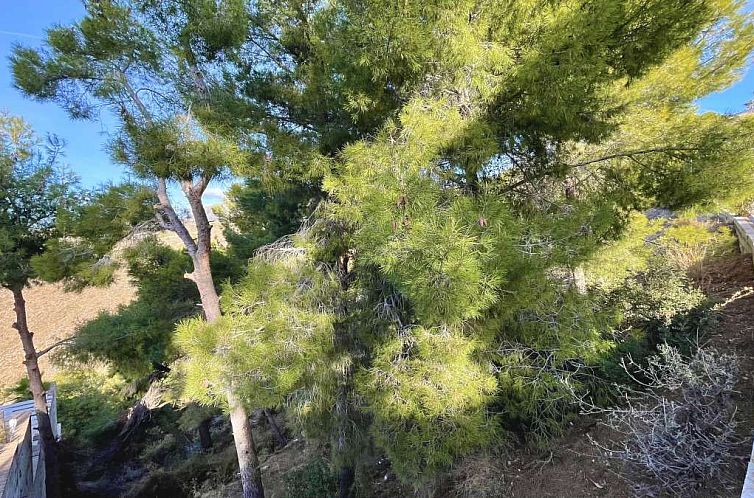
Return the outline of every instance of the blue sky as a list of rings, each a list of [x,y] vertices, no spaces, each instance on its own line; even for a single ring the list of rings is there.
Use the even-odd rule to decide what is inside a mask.
[[[32,101],[24,97],[12,85],[12,77],[8,60],[13,45],[17,43],[30,46],[39,46],[45,30],[53,24],[67,24],[82,16],[84,9],[79,0],[0,0],[0,94],[0,109],[25,118],[39,135],[54,133],[66,141],[66,160],[87,186],[93,186],[107,181],[120,179],[124,171],[122,167],[112,163],[104,147],[108,130],[114,130],[115,122],[108,116],[103,116],[102,122],[71,121],[65,112],[52,103],[41,103]]]
[[[22,117],[30,124],[37,134],[44,137],[50,132],[65,140],[65,161],[80,178],[84,186],[92,187],[111,181],[117,181],[126,178],[126,169],[121,165],[113,163],[106,148],[109,134],[116,131],[118,124],[108,112],[103,112],[96,121],[74,121],[53,102],[42,103],[29,100],[13,87],[8,58],[15,43],[32,47],[40,45],[46,29],[55,24],[68,24],[82,17],[85,12],[80,0],[0,0],[0,110]],[[204,195],[205,204],[211,205],[221,201],[223,185],[212,184]],[[177,188],[170,195],[180,205],[184,205],[182,195],[175,195]]]
[[[112,162],[105,148],[108,133],[114,131],[117,125],[111,116],[104,113],[98,121],[73,121],[53,103],[38,103],[25,98],[13,87],[8,62],[12,47],[15,43],[32,46],[39,45],[46,28],[54,24],[67,24],[81,17],[84,10],[79,0],[0,0],[0,109],[25,118],[40,135],[54,133],[66,141],[66,161],[81,178],[84,185],[91,187],[108,181],[121,179],[125,173],[123,167]],[[726,113],[734,113],[743,110],[745,103],[754,99],[754,70],[749,69],[740,82],[723,92],[711,95],[699,102],[701,109]],[[206,200],[210,202],[220,200],[211,195]],[[754,0],[749,0],[747,9],[754,7]],[[218,193],[217,185],[210,193]]]

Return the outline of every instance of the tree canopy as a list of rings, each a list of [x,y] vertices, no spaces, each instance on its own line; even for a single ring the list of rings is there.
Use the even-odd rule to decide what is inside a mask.
[[[45,148],[22,119],[0,114],[0,255],[0,285],[12,290],[25,288],[37,275],[32,265],[32,259],[43,253],[47,242],[57,236],[56,219],[65,191],[55,169],[58,150]]]
[[[12,60],[16,85],[31,97],[58,102],[74,118],[89,117],[102,102],[118,114],[123,128],[112,144],[115,158],[157,184],[150,192],[114,190],[95,198],[101,207],[78,215],[85,224],[97,225],[104,216],[126,224],[142,216],[153,195],[159,224],[179,234],[189,255],[207,320],[188,318],[179,325],[174,343],[182,353],[176,372],[186,397],[235,412],[234,430],[250,432],[248,409],[285,407],[308,437],[328,441],[341,472],[340,496],[349,496],[355,470],[372,450],[386,454],[401,480],[418,488],[466,454],[493,446],[515,433],[536,444],[559,432],[573,410],[573,397],[592,389],[594,374],[621,345],[619,324],[646,328],[650,346],[672,334],[674,315],[702,305],[680,270],[657,261],[657,254],[681,250],[684,229],[671,230],[638,214],[646,208],[739,210],[754,197],[754,117],[700,112],[695,101],[736,81],[754,50],[754,19],[739,0],[435,0],[381,0],[325,2],[261,0],[86,1],[87,15],[75,25],[49,29],[43,49],[16,48]],[[218,268],[210,264],[209,222],[200,197],[212,180],[232,172],[243,182],[231,188],[223,213],[232,256],[246,261],[246,276],[228,281],[217,304]],[[191,208],[198,233],[190,234],[168,199],[167,182],[180,184]],[[137,202],[114,217],[106,215],[122,194]],[[635,304],[642,299],[661,309],[645,314]],[[644,246],[647,237],[662,239],[655,251]],[[139,348],[159,342],[147,333]]]

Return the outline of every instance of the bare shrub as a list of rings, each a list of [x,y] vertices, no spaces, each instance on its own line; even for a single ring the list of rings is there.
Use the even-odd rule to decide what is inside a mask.
[[[609,411],[608,425],[623,436],[623,441],[615,448],[604,448],[609,456],[624,461],[627,476],[633,484],[635,493],[640,496],[657,496],[665,492],[680,496],[692,496],[704,485],[721,481],[734,458],[736,444],[734,415],[735,409],[731,396],[734,387],[738,363],[735,357],[700,348],[692,358],[686,359],[674,348],[662,345],[658,356],[649,357],[648,367],[638,367],[634,363],[625,367],[632,377],[647,389],[640,397],[626,395],[627,404],[624,409]]]
[[[505,494],[504,469],[500,457],[483,453],[479,453],[466,456],[454,466],[452,473],[454,497],[462,498],[502,498]]]

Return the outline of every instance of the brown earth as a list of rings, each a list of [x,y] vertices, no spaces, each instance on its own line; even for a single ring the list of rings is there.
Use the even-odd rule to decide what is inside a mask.
[[[589,441],[589,436],[602,443],[609,441],[609,431],[590,417],[575,423],[572,430],[563,438],[554,442],[550,451],[541,453],[526,453],[511,460],[507,470],[505,496],[513,498],[570,498],[593,497],[627,498],[631,496],[629,486],[618,472],[618,464],[603,457],[594,445]]]
[[[742,441],[740,452],[740,459],[732,470],[730,494],[725,496],[740,496],[752,445],[752,432],[754,428],[754,268],[751,254],[732,257],[712,265],[707,269],[708,281],[705,290],[708,294],[718,299],[723,305],[720,311],[718,331],[709,339],[709,346],[721,352],[737,355],[739,362],[739,377],[735,397],[737,407],[738,433]]]
[[[741,439],[740,458],[733,462],[725,483],[701,491],[700,497],[736,497],[740,495],[752,442],[752,431],[754,427],[754,292],[749,292],[754,285],[754,270],[751,255],[735,255],[707,263],[698,283],[705,293],[719,303],[718,324],[705,345],[724,353],[736,354],[740,362],[740,375],[735,398]],[[618,463],[604,458],[589,440],[588,434],[600,443],[609,445],[610,432],[595,419],[586,417],[576,423],[567,436],[553,443],[551,451],[519,455],[508,463],[505,479],[506,497],[527,498],[562,498],[603,497],[620,498],[632,496],[629,484],[620,476]]]
[[[119,306],[130,303],[135,297],[135,288],[129,281],[127,274],[122,269],[117,272],[115,283],[106,288],[88,288],[80,292],[65,292],[60,284],[37,283],[24,291],[30,328],[34,335],[35,346],[39,351],[60,340],[71,336],[77,327],[96,317],[102,311],[115,311]],[[14,384],[25,376],[21,346],[17,333],[11,326],[15,319],[12,294],[4,289],[0,289],[0,390]],[[183,250],[183,244],[174,232],[162,231],[157,233],[159,241],[176,250]],[[226,247],[222,224],[216,221],[212,225],[212,244],[217,247]],[[114,248],[113,257],[120,261],[120,255],[123,249],[137,242],[147,234],[138,234],[124,239]],[[55,367],[51,363],[47,355],[40,360],[43,375],[48,377],[55,373]],[[192,223],[187,223],[190,233],[195,236],[196,231]]]
[[[34,334],[34,340],[37,350],[42,350],[61,339],[71,336],[78,326],[96,317],[100,311],[114,311],[121,305],[129,303],[135,296],[135,289],[130,283],[126,274],[121,271],[112,285],[106,288],[89,288],[79,292],[65,292],[61,284],[37,284],[24,290],[24,294],[27,305],[27,313],[30,329]],[[17,332],[11,326],[15,319],[12,293],[4,289],[0,289],[0,389],[13,385],[26,375],[23,363],[23,354]],[[40,361],[43,377],[54,374],[55,369],[46,354]]]

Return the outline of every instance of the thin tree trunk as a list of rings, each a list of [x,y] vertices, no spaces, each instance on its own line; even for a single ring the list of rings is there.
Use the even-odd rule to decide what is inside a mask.
[[[193,259],[194,271],[188,276],[196,285],[199,292],[203,310],[205,317],[208,322],[213,322],[221,317],[221,312],[218,293],[215,288],[214,281],[211,271],[210,259],[209,252],[205,252],[200,250]]]
[[[264,491],[261,479],[261,472],[252,433],[251,425],[247,411],[233,392],[231,385],[227,392],[227,398],[230,410],[230,417],[239,465],[240,475],[243,491],[243,498],[264,498]]]
[[[268,426],[274,438],[275,444],[278,449],[285,447],[288,443],[288,439],[283,432],[275,419],[274,414],[270,409],[264,408],[263,412],[266,418]]]
[[[351,457],[345,457],[348,453],[348,438],[350,411],[349,394],[352,389],[352,365],[343,373],[336,397],[335,407],[337,438],[336,450],[340,457],[341,463],[338,478],[338,498],[350,498],[355,477],[354,469],[352,464]],[[346,252],[339,258],[340,282],[342,288],[347,289],[350,283],[349,272],[350,255]],[[348,351],[350,347],[348,336],[342,328],[338,327],[335,334],[335,342],[336,348]]]
[[[264,491],[261,479],[261,473],[253,437],[248,411],[233,392],[233,386],[230,386],[226,394],[230,412],[230,419],[237,455],[243,492],[243,498],[264,498]],[[199,259],[192,278],[198,287],[206,319],[209,323],[218,320],[221,316],[219,301],[210,270],[209,261],[209,254],[207,253],[206,260]]]
[[[354,471],[352,467],[345,465],[340,468],[338,479],[338,498],[350,498],[351,494],[351,490],[354,482]]]
[[[204,451],[208,451],[212,447],[213,443],[211,434],[210,429],[211,417],[205,419],[200,422],[198,429],[199,437],[201,446]]]
[[[197,239],[195,244],[191,241],[186,242],[186,247],[192,258],[194,269],[192,273],[187,275],[197,285],[206,321],[212,323],[222,316],[219,300],[211,270],[210,256],[211,248],[211,228],[201,197],[209,181],[209,177],[202,177],[196,184],[186,181],[181,184],[191,209],[197,231]],[[247,410],[236,396],[231,385],[226,392],[230,413],[230,418],[238,459],[244,498],[264,498],[264,493],[259,464]]]
[[[159,202],[157,209],[157,222],[164,228],[174,231],[182,241],[194,264],[194,272],[186,276],[196,283],[199,293],[206,320],[211,323],[221,317],[219,297],[214,286],[210,262],[211,240],[211,227],[203,205],[201,198],[211,178],[205,174],[194,184],[190,180],[182,181],[181,185],[192,212],[197,230],[197,241],[193,240],[185,226],[174,211],[167,192],[167,178],[159,178],[156,192]],[[227,395],[231,413],[231,424],[236,444],[244,491],[244,498],[263,498],[264,494],[259,473],[259,467],[249,422],[249,413],[236,398],[230,387]],[[151,123],[152,117],[131,86],[126,76],[121,73],[130,97],[137,106],[145,119]],[[244,469],[255,469],[256,479],[244,479]]]
[[[22,289],[13,289],[16,320],[12,327],[18,331],[24,351],[27,374],[36,412],[38,429],[41,441],[44,446],[46,479],[46,490],[48,498],[59,498],[59,474],[57,444],[54,436],[47,405],[44,388],[38,364],[38,355],[33,343],[33,334],[29,331],[26,313],[25,301],[23,296]]]
[[[347,437],[349,414],[348,392],[349,386],[350,372],[347,372],[344,380],[338,391],[335,408],[337,419],[338,432],[336,450],[340,456],[341,464],[338,477],[338,498],[350,498],[354,479],[354,471],[353,467],[350,463],[350,458],[345,456],[348,452],[348,435]]]

